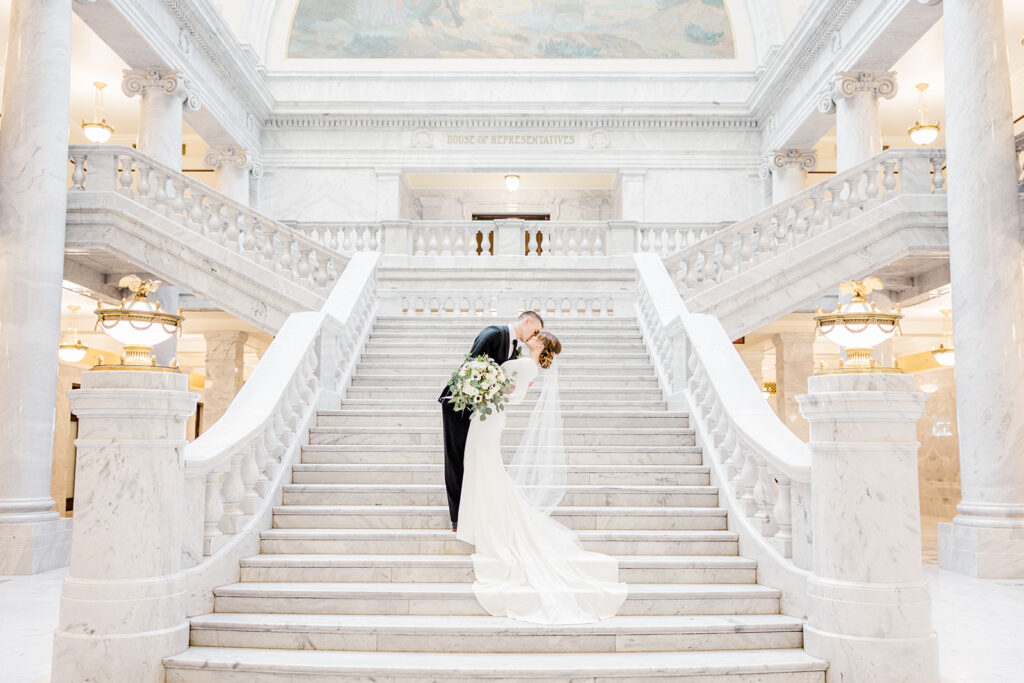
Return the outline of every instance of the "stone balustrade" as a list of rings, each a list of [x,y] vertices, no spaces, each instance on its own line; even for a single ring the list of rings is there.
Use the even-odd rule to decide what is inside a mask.
[[[764,262],[830,231],[847,221],[902,195],[945,194],[945,150],[936,148],[889,149],[859,165],[844,171],[750,217],[709,235],[667,257],[665,263],[683,295],[687,299],[731,277],[749,270]]]
[[[129,198],[248,259],[269,269],[291,281],[322,295],[331,291],[347,260],[336,250],[306,236],[222,194],[203,183],[160,163],[130,147],[107,145],[71,145],[68,158],[72,164],[70,192],[114,192]]]
[[[769,406],[718,320],[714,316],[689,314],[660,258],[653,254],[637,254],[637,317],[670,409],[688,409],[705,451],[705,462],[711,465],[723,503],[727,502],[747,543],[742,552],[758,559],[760,572],[767,583],[781,589],[792,613],[805,614],[805,583],[811,563],[810,502],[810,454],[807,447],[779,419]]]
[[[556,296],[549,292],[523,290],[497,290],[476,292],[435,290],[389,294],[381,294],[381,313],[389,315],[439,317],[459,317],[496,316],[513,317],[523,310],[535,310],[543,316],[613,317],[618,309],[620,313],[628,310],[632,303],[632,294],[627,292],[618,295],[597,291],[558,291]]]
[[[653,252],[666,256],[700,240],[727,226],[729,222],[683,223],[640,223],[628,221],[528,221],[513,219],[481,221],[440,221],[406,220],[374,222],[306,222],[289,224],[296,230],[322,245],[345,254],[378,249],[384,253],[408,256],[602,256],[627,255],[636,251]]]

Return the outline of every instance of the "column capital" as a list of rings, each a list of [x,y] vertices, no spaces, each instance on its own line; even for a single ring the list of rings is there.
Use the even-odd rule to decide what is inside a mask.
[[[210,169],[217,169],[223,166],[231,166],[252,171],[254,175],[262,175],[262,165],[254,153],[244,147],[232,146],[209,147],[204,156],[204,162]],[[258,166],[259,172],[255,172]]]
[[[770,168],[799,167],[806,171],[812,170],[817,164],[816,150],[804,150],[793,148],[788,149],[779,149],[771,151],[766,158],[766,163]]]
[[[852,97],[859,93],[868,93],[888,99],[894,98],[898,91],[897,73],[893,71],[879,71],[860,70],[840,72],[834,76],[819,97],[818,108],[821,113],[830,114],[834,112],[836,100]]]
[[[139,69],[123,69],[122,92],[129,97],[140,95],[151,89],[158,89],[169,95],[177,94],[182,100],[182,106],[187,111],[197,111],[202,107],[199,95],[179,70],[157,67]]]

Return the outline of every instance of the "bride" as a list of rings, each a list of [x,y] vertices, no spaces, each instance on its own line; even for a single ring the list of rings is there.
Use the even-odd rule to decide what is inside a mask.
[[[502,460],[500,442],[508,413],[494,412],[484,420],[474,413],[466,443],[464,475],[457,538],[477,546],[472,557],[476,579],[473,588],[479,602],[489,614],[545,624],[568,624],[594,622],[615,615],[627,596],[627,585],[618,581],[617,559],[584,550],[573,532],[548,516],[563,495],[566,467],[559,408],[557,367],[553,363],[562,346],[555,336],[543,330],[525,343],[531,352],[525,357],[506,361],[501,368],[515,379],[507,405],[520,405],[540,368],[547,369],[545,386],[530,419],[530,424],[507,472]]]

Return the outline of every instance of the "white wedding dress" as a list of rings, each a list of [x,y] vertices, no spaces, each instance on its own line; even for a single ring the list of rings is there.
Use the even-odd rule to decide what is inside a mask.
[[[457,539],[476,545],[472,558],[475,574],[474,593],[488,614],[544,624],[568,624],[593,622],[615,615],[626,598],[627,585],[618,581],[618,566],[616,558],[583,550],[580,542],[574,533],[529,503],[506,470],[499,445],[508,414],[503,410],[482,421],[474,414],[466,441],[464,475],[460,502]],[[508,360],[501,367],[514,376],[515,389],[509,396],[508,406],[520,404],[539,368],[531,357]]]

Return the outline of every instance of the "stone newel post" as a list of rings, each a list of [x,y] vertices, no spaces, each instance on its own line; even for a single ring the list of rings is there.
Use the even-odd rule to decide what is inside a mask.
[[[875,683],[934,683],[938,681],[937,639],[932,629],[929,591],[921,572],[921,542],[918,484],[916,424],[924,409],[925,395],[913,392],[913,378],[903,374],[839,374],[810,377],[808,383],[809,393],[798,397],[803,414],[810,424],[809,446],[812,453],[812,482],[813,574],[808,581],[809,613],[803,642],[808,653],[829,661],[827,682],[868,681]]]
[[[76,472],[76,501],[70,571],[63,585],[59,626],[55,636],[53,658],[53,681],[67,682],[104,680],[140,683],[164,681],[161,658],[188,648],[185,577],[182,571],[182,540],[185,431],[187,419],[194,411],[198,395],[187,392],[187,375],[139,371],[91,371],[83,374],[81,389],[69,393],[72,411],[79,417]]]

